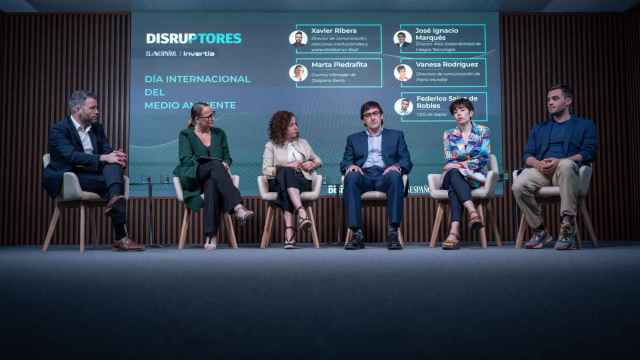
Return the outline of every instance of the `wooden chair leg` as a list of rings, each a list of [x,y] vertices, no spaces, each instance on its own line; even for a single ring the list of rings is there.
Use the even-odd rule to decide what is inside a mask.
[[[185,244],[189,225],[191,218],[191,210],[185,206],[184,209],[183,213],[183,217],[180,234],[178,249],[183,249]]]
[[[88,225],[91,232],[92,240],[92,246],[95,250],[98,246],[98,235],[97,226],[98,222],[97,215],[99,208],[94,208],[91,212]]]
[[[497,222],[497,217],[495,205],[488,201],[487,206],[487,214],[490,218],[490,225],[491,227],[490,231],[492,231],[497,246],[500,247],[504,244],[502,244],[501,236],[498,229]]]
[[[437,205],[436,217],[434,223],[431,235],[430,243],[430,247],[433,248],[436,246],[437,239],[444,215],[444,207],[443,203],[439,201]]]
[[[85,241],[86,219],[86,209],[85,205],[81,204],[80,207],[80,252],[84,254],[85,248]]]
[[[398,239],[402,247],[405,247],[405,244],[401,227],[398,227]]]
[[[347,228],[347,230],[345,238],[345,244],[350,241],[351,241],[352,235],[353,235],[352,232],[351,228]]]
[[[54,210],[53,216],[52,216],[48,230],[46,234],[43,246],[42,251],[46,252],[47,251],[49,246],[60,216],[60,209],[56,203]]]
[[[265,249],[270,242],[272,233],[272,229],[275,212],[272,206],[268,205],[263,232],[261,240],[260,248]]]
[[[320,248],[320,244],[317,231],[315,216],[311,205],[307,207],[307,212],[311,222],[311,227],[313,243],[315,248]]]
[[[238,248],[237,240],[231,216],[230,214],[224,214],[224,222],[226,229],[227,238],[228,237],[231,248],[236,249]]]
[[[598,247],[599,246],[597,237],[596,236],[590,216],[585,203],[583,201],[580,206],[580,211],[585,225],[590,237],[594,247]]]
[[[488,245],[487,244],[486,226],[484,206],[481,202],[477,207],[480,217],[485,224],[479,231],[481,247],[486,249]]]
[[[525,234],[527,223],[523,213],[521,217],[517,235],[516,239],[515,248],[522,248],[522,247],[524,240],[524,232]]]
[[[580,230],[577,219],[575,221],[575,228],[577,243],[577,248],[580,249],[582,248],[582,237],[580,231]]]

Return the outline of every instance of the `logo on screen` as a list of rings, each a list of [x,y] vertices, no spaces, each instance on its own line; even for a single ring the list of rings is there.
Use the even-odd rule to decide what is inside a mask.
[[[149,44],[223,44],[240,44],[242,41],[242,33],[146,33],[146,43]]]

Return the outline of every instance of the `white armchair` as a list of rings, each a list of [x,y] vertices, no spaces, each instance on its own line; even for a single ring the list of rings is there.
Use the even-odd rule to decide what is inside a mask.
[[[315,174],[312,180],[312,189],[308,192],[303,192],[300,194],[302,202],[311,221],[311,229],[313,242],[315,248],[319,248],[320,244],[317,231],[315,216],[313,210],[313,203],[319,198],[322,184],[322,175]],[[269,204],[267,211],[264,228],[261,239],[260,247],[265,248],[269,245],[272,235],[273,224],[275,215],[275,210],[273,206]],[[257,183],[260,196],[262,200],[269,202],[275,201],[277,198],[277,193],[269,191],[267,176],[257,176]]]
[[[485,210],[486,205],[486,213],[490,218],[490,227],[493,232],[497,246],[502,246],[501,237],[497,227],[497,223],[495,214],[492,208],[492,201],[495,197],[495,190],[499,177],[499,170],[497,158],[494,154],[489,154],[489,167],[485,183],[480,187],[471,191],[472,199],[476,204],[479,214],[484,221],[486,221]],[[440,228],[444,219],[444,212],[446,207],[449,206],[448,191],[441,189],[442,183],[442,174],[429,174],[428,178],[429,196],[437,202],[437,206],[436,217],[432,231],[430,242],[430,247],[435,247]],[[487,248],[487,238],[486,229],[487,223],[484,227],[480,229],[480,241],[483,248]]]
[[[598,241],[593,226],[590,215],[584,200],[588,193],[590,186],[590,182],[592,175],[592,167],[588,165],[582,165],[579,170],[578,208],[593,244],[594,247],[598,247]],[[558,186],[546,186],[539,189],[535,197],[539,203],[558,203],[560,200],[560,190]],[[515,246],[517,248],[521,248],[524,241],[525,232],[528,227],[524,215],[521,215]],[[576,226],[577,244],[578,248],[582,248],[582,241],[577,221]],[[513,182],[515,182],[518,176],[518,171],[513,171]]]
[[[107,201],[103,199],[96,193],[83,191],[78,178],[76,174],[72,172],[65,172],[63,175],[63,182],[61,192],[55,200],[55,207],[45,239],[42,250],[46,252],[48,249],[63,208],[80,208],[80,252],[83,253],[85,249],[85,234],[87,218],[86,214],[87,208],[106,207]],[[93,243],[94,247],[97,245],[96,222],[95,217],[89,217],[89,226],[92,232]],[[129,197],[129,178],[124,175],[124,195],[127,200]],[[43,155],[43,167],[47,167],[50,161],[50,154],[47,153]]]
[[[180,236],[178,245],[178,249],[183,249],[185,244],[189,226],[191,221],[192,212],[184,203],[183,189],[180,182],[179,177],[173,177],[173,182],[177,200],[184,205],[183,214],[183,218],[181,226]],[[218,231],[221,232],[226,228],[230,246],[235,249],[238,248],[236,235],[231,215],[224,212],[222,225]],[[230,175],[234,186],[239,189],[240,179],[238,175]],[[200,195],[204,200],[204,193]]]
[[[385,192],[377,191],[369,191],[361,194],[362,205],[379,206],[386,206],[387,196]],[[402,247],[406,246],[405,245],[403,236],[400,225],[398,229],[398,239]],[[352,230],[348,227],[345,238],[345,243],[349,242],[353,234]],[[406,175],[402,175],[403,186],[406,191],[408,181],[408,176]],[[344,176],[341,177],[341,182],[344,189]]]

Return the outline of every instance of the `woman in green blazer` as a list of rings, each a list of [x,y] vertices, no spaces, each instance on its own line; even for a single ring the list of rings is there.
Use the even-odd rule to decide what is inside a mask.
[[[186,206],[195,212],[204,207],[204,221],[205,249],[212,250],[217,247],[217,232],[220,220],[220,210],[229,213],[234,213],[242,225],[254,214],[241,204],[241,196],[238,189],[234,186],[228,171],[232,161],[225,132],[219,128],[214,128],[215,111],[205,102],[196,102],[191,109],[191,115],[187,128],[180,131],[179,136],[179,163],[173,173],[180,178]],[[200,196],[204,191],[204,199]]]

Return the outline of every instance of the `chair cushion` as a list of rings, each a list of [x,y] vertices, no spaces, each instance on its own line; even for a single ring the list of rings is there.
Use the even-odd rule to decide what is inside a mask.
[[[174,176],[172,180],[173,182],[174,188],[175,194],[176,192],[176,197],[179,202],[184,202],[184,195],[182,187],[180,181],[179,177]],[[232,180],[233,185],[237,188],[239,188],[239,185],[240,179],[239,175],[230,175]],[[201,198],[204,199],[204,194],[205,193],[201,194]]]
[[[495,197],[495,189],[498,177],[498,173],[492,170],[487,173],[487,180],[480,188],[474,189],[471,192],[472,199],[477,200],[483,200],[493,198]],[[442,174],[429,174],[427,184],[429,188],[429,194],[432,199],[440,201],[444,201],[448,200],[448,190],[441,189]]]
[[[386,193],[378,191],[369,191],[362,194],[361,197],[362,200],[385,200],[388,198],[387,197]]]
[[[318,199],[320,195],[322,183],[322,175],[318,174],[314,174],[312,181],[312,187],[311,191],[301,193],[301,201],[314,201]],[[258,176],[257,179],[258,188],[261,199],[265,201],[273,201],[277,200],[277,193],[268,191],[268,178],[265,176]]]
[[[586,196],[589,190],[590,185],[590,181],[592,174],[592,170],[591,166],[584,165],[579,168],[579,187],[578,196],[582,197]],[[537,196],[542,198],[546,198],[559,197],[560,195],[559,186],[546,186],[540,188],[536,195]],[[518,177],[518,171],[514,170],[512,174],[512,178],[514,183],[515,183]]]

